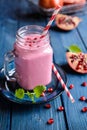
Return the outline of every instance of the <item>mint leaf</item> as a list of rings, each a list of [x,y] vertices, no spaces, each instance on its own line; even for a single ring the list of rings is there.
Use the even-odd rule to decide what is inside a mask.
[[[44,92],[46,90],[46,86],[40,85],[38,86],[36,86],[33,91],[34,91],[36,98],[39,98],[41,96],[42,92]]]
[[[69,46],[68,49],[70,52],[76,52],[74,53],[82,52],[80,48],[76,45],[72,44],[74,45]]]
[[[20,98],[18,99],[23,99],[24,97],[24,93],[25,95],[24,90],[25,89],[18,88],[20,89],[16,89],[15,93],[15,97]]]

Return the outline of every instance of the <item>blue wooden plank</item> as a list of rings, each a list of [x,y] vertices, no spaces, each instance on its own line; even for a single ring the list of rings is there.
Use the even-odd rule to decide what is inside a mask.
[[[87,122],[86,114],[83,114],[81,111],[81,109],[85,106],[87,106],[86,102],[80,102],[79,100],[80,96],[84,96],[83,95],[87,97],[87,89],[81,87],[81,83],[84,81],[87,81],[87,74],[84,75],[75,73],[67,64],[66,58],[65,55],[66,51],[65,47],[67,47],[74,43],[75,44],[79,46],[85,53],[86,51],[86,39],[87,29],[86,29],[81,26],[85,24],[87,20],[86,16],[85,15],[83,23],[79,25],[78,29],[80,33],[80,35],[78,33],[76,29],[72,31],[68,32],[60,32],[60,30],[56,29],[55,31],[55,35],[52,34],[54,34],[53,30],[51,30],[52,40],[52,45],[54,49],[54,58],[56,62],[56,63],[60,64],[67,73],[68,82],[67,85],[68,87],[70,84],[74,84],[75,87],[71,92],[76,101],[74,104],[71,103],[68,98],[66,94],[67,93],[64,93],[62,94],[63,102],[65,109],[67,122],[69,130],[80,130],[84,129],[86,130],[86,126]],[[83,40],[84,39],[84,42],[83,44]],[[84,38],[82,39],[82,36]],[[85,37],[84,35],[85,33]],[[54,39],[55,37],[55,41]]]
[[[72,93],[74,96],[76,100],[76,102],[73,106],[72,104],[71,110],[74,116],[73,117],[72,119],[72,116],[68,114],[68,115],[70,119],[69,121],[70,127],[71,130],[74,128],[75,120],[78,120],[78,124],[76,125],[76,129],[80,128],[79,129],[79,130],[86,129],[87,120],[86,115],[86,114],[81,113],[81,109],[85,106],[87,106],[86,102],[81,102],[77,99],[81,98],[79,97],[83,95],[86,97],[87,97],[87,89],[83,87],[81,87],[82,82],[87,81],[87,74],[83,75],[79,74],[79,75],[74,74],[76,75],[71,76],[71,74],[69,74],[68,77],[70,77],[69,84],[72,82],[75,84],[75,88],[72,92]],[[87,34],[87,30],[85,25],[87,20],[87,16],[83,16],[82,19],[83,17],[83,21],[78,28],[80,37],[81,37],[81,41],[83,41],[78,44],[79,45],[80,45],[82,50],[84,51],[82,52],[87,52],[87,45],[86,43],[87,39],[85,34]],[[84,47],[83,49],[82,43],[83,42]],[[70,107],[70,106],[71,105],[67,106]],[[75,115],[76,118],[74,118]]]
[[[10,17],[10,18],[14,19],[19,17],[19,15],[25,15],[26,13],[26,11],[28,11],[29,6],[27,1],[25,0],[20,0],[22,1],[16,0],[13,2],[10,0],[4,1],[6,0],[0,0],[0,16],[2,19],[6,19]]]
[[[53,130],[57,129],[58,130],[63,130],[61,129],[67,130],[64,120],[64,113],[62,112],[58,112],[57,109],[61,104],[60,97],[56,99],[54,100],[56,101],[51,101],[50,104],[51,104],[51,108],[49,110],[45,109],[43,103],[42,105],[26,106],[19,106],[15,107],[15,105],[13,106],[12,121],[12,128],[11,126],[12,130],[18,129],[16,130],[35,130],[33,129],[37,130],[38,129]],[[52,125],[48,125],[47,122],[47,121],[49,118],[53,118],[54,119],[54,123]]]
[[[1,6],[0,10],[1,14],[0,12],[0,68],[3,67],[4,59],[4,55],[7,51],[12,50],[15,37],[15,33],[17,28],[16,24],[17,26],[17,22],[13,20],[9,19],[11,18],[7,19],[8,18],[2,16],[5,14],[6,14],[5,6],[6,7],[8,3],[5,5],[4,2],[6,2],[1,0],[0,3],[0,8]],[[7,100],[3,99],[1,95],[0,96],[0,130],[10,130],[11,128],[11,105],[8,101],[7,103]]]
[[[81,110],[83,107],[87,106],[87,103],[85,102],[83,102],[79,101],[79,98],[84,95],[86,98],[87,96],[87,89],[81,86],[82,82],[85,81],[86,81],[87,77],[87,75],[80,75],[72,74],[73,73],[67,75],[68,79],[68,85],[73,84],[75,85],[73,86],[75,86],[73,90],[71,90],[71,93],[75,99],[75,103],[73,104],[70,102],[65,93],[63,96],[63,100],[65,107],[66,115],[68,123],[69,129],[72,130],[77,129],[81,130],[86,128],[87,121],[86,114],[87,113],[82,113]]]
[[[6,101],[1,98],[1,94],[0,97],[0,130],[7,130],[5,129],[9,130],[10,128],[10,104],[6,103]],[[2,41],[2,37],[3,33],[2,24],[2,22],[3,24],[2,19],[0,19],[0,68],[1,68],[3,64],[2,61],[3,58],[2,57],[3,54],[1,53],[3,53],[1,47],[2,49],[2,43],[3,45]],[[1,4],[3,1],[0,2]]]

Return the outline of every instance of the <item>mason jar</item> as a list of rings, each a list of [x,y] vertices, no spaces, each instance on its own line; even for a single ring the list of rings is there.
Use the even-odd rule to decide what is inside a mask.
[[[44,28],[42,26],[32,25],[28,25],[30,26],[25,26],[20,28],[17,32],[16,37],[16,41],[14,45],[14,49],[13,54],[15,66],[15,73],[16,79],[20,86],[27,90],[31,90],[35,88],[36,86],[41,85],[46,85],[50,83],[51,82],[52,74],[52,66],[53,52],[52,48],[50,44],[50,40],[49,33],[48,33],[42,38],[40,38],[40,37],[42,33]],[[7,54],[6,58],[8,56]]]

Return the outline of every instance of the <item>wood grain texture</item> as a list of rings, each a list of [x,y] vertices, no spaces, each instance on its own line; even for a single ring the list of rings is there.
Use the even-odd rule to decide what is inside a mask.
[[[82,129],[86,130],[86,126],[87,122],[86,114],[82,113],[81,110],[84,106],[87,106],[86,102],[83,102],[79,101],[79,98],[84,95],[86,98],[87,96],[87,88],[85,88],[81,86],[82,82],[87,81],[87,75],[85,74],[86,75],[80,74],[75,73],[77,72],[72,71],[72,70],[67,64],[66,58],[63,57],[65,57],[65,53],[66,51],[64,47],[67,47],[71,45],[71,44],[75,44],[79,46],[83,52],[87,52],[87,50],[86,45],[87,47],[86,38],[87,40],[86,34],[87,28],[86,30],[85,24],[87,20],[86,16],[82,17],[84,18],[83,22],[78,26],[78,30],[76,29],[72,31],[68,32],[58,32],[59,36],[59,40],[55,39],[55,42],[55,43],[52,42],[53,48],[54,46],[55,52],[54,51],[55,55],[54,58],[56,62],[56,63],[61,64],[63,69],[64,69],[67,74],[68,81],[67,86],[69,87],[70,84],[74,84],[75,87],[74,88],[71,92],[76,101],[75,102],[73,105],[69,100],[66,95],[66,93],[63,93],[62,96],[63,101],[65,108],[67,121],[68,125],[68,129],[71,130],[82,130]],[[54,45],[54,44],[55,44],[55,48]]]
[[[74,84],[75,87],[71,90],[70,90],[72,94],[75,99],[76,100],[74,104],[71,103],[67,96],[65,92],[60,96],[54,100],[50,102],[50,103],[52,107],[48,110],[44,108],[44,104],[40,105],[33,105],[29,106],[25,105],[26,106],[9,103],[0,96],[1,97],[0,102],[0,130],[39,130],[37,129],[48,130],[87,130],[87,120],[86,113],[82,113],[81,110],[84,106],[87,106],[87,103],[79,101],[80,96],[84,96],[83,95],[87,97],[87,89],[86,87],[82,88],[81,84],[83,81],[87,81],[87,75],[78,74],[73,71],[72,70],[67,64],[65,53],[66,53],[66,47],[70,46],[71,44],[75,44],[79,46],[83,51],[83,52],[87,52],[87,15],[80,16],[83,20],[78,27],[78,28],[68,32],[65,32],[60,30],[56,27],[55,22],[52,25],[49,32],[50,32],[50,39],[54,54],[54,61],[62,67],[65,71],[67,75],[68,83],[67,81],[67,86],[71,85],[69,84]],[[21,0],[15,0],[14,2],[11,0],[0,0],[0,69],[3,65],[4,61],[4,54],[9,51],[13,49],[13,45],[15,41],[15,38],[17,30],[21,27],[27,25],[35,24],[37,25],[44,26],[46,25],[49,18],[45,17],[46,16],[41,15],[40,11],[32,5],[27,3],[27,1]],[[47,121],[50,117],[54,119],[54,124],[50,125],[47,125]],[[62,105],[64,106],[64,110],[63,112],[59,112],[58,113],[57,108]]]
[[[16,109],[14,105],[13,107],[12,120],[12,130],[16,130],[14,129],[20,130],[24,130],[24,129],[28,130],[32,130],[36,129],[35,130],[39,129],[48,130],[53,130],[57,129],[58,130],[63,130],[61,129],[67,130],[64,117],[64,113],[62,112],[59,113],[57,110],[57,108],[61,105],[61,101],[60,98],[59,98],[55,99],[56,100],[50,102],[51,106],[51,108],[47,110],[48,109],[44,108],[44,104],[40,105],[32,106],[33,105],[29,106],[20,106],[18,107],[17,105]],[[53,118],[54,120],[54,124],[51,125],[51,126],[47,124],[47,120],[50,118]]]

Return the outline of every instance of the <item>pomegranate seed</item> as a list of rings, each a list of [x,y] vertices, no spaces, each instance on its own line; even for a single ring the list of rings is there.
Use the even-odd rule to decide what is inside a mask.
[[[83,65],[83,62],[81,61],[79,61],[79,65]]]
[[[29,44],[29,46],[32,46],[32,44]]]
[[[84,82],[80,85],[86,87],[87,86],[87,82]]]
[[[76,67],[76,70],[78,70],[82,68],[82,66],[78,64]]]
[[[64,109],[63,105],[62,107],[61,105],[60,108],[59,106],[57,110],[59,111],[63,111]]]
[[[47,124],[53,124],[54,122],[53,118],[50,118],[47,122]]]
[[[36,36],[33,40],[37,40]]]
[[[86,100],[85,96],[81,96],[79,100],[84,101]]]
[[[86,69],[87,71],[87,62],[84,62],[84,67],[83,65],[85,71]]]
[[[84,107],[84,109],[83,107],[81,111],[83,112],[87,112],[87,107]]]
[[[72,84],[70,84],[69,88],[72,89],[74,88],[74,85]]]
[[[50,104],[46,104],[45,107],[46,108],[48,109],[52,107],[51,106]]]
[[[48,88],[48,90],[47,91],[51,93],[52,91],[53,93],[53,88]]]
[[[75,60],[71,60],[72,64],[74,61]]]
[[[45,95],[44,91],[40,96],[42,97],[46,96]]]

